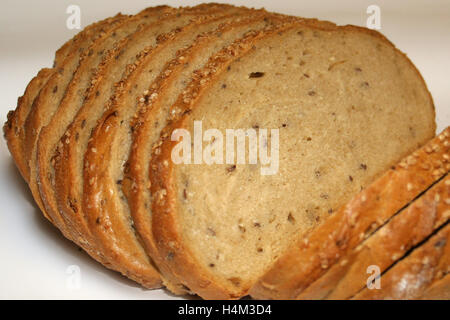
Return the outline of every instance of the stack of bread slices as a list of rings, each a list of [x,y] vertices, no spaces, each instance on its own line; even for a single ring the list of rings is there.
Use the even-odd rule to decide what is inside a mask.
[[[208,299],[236,299],[250,294],[255,298],[314,299],[449,298],[449,249],[450,181],[449,172],[450,128],[435,137],[434,103],[421,76],[410,60],[378,32],[355,26],[337,26],[333,23],[220,4],[204,4],[193,7],[175,8],[164,6],[148,8],[134,15],[117,15],[88,26],[56,52],[54,67],[42,69],[28,85],[15,110],[10,112],[3,130],[11,153],[43,214],[66,236],[99,262],[148,288],[166,287],[176,294],[192,293]],[[251,152],[244,151],[244,161],[238,161],[238,150],[224,161],[225,142],[221,140],[229,129],[246,132],[250,146],[250,132],[257,132],[260,150],[266,148],[277,167],[268,174],[266,158],[261,155],[251,161]],[[213,161],[174,161],[174,155],[182,143],[182,158],[190,160],[187,146],[212,156]],[[371,290],[367,283],[369,265],[380,272],[381,289]],[[214,135],[197,137],[199,120],[204,131]],[[175,132],[190,133],[177,140]]]

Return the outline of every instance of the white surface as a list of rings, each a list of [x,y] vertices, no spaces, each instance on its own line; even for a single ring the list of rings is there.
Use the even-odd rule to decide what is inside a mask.
[[[147,291],[115,273],[107,270],[80,251],[45,220],[33,202],[30,193],[13,163],[3,138],[0,147],[0,298],[63,299],[169,299],[174,297],[161,290]],[[230,1],[236,4],[266,8],[272,11],[328,20],[341,24],[352,24],[365,26],[367,17],[366,8],[373,3],[381,8],[381,30],[393,43],[410,57],[422,74],[434,98],[437,113],[438,131],[450,124],[450,0],[430,1],[425,0],[409,1],[297,1],[277,0],[273,1]],[[159,4],[180,5],[192,5],[198,1],[86,1],[43,1],[3,0],[0,16],[0,86],[1,90],[0,113],[0,123],[5,123],[7,111],[15,106],[17,97],[21,95],[29,80],[44,66],[51,66],[55,50],[76,32],[66,28],[66,8],[71,4],[80,5],[82,26],[119,12],[134,13],[147,6]],[[72,290],[66,284],[72,278],[66,272],[70,265],[79,266],[81,273],[80,289]]]

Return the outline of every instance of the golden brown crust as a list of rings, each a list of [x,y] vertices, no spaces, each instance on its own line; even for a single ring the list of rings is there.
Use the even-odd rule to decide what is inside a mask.
[[[277,260],[271,268],[258,282],[251,290],[251,295],[256,298],[265,299],[294,299],[312,283],[325,274],[326,270],[358,245],[361,241],[360,235],[382,224],[448,171],[448,161],[450,146],[450,127],[446,130],[423,147],[404,159],[349,202],[307,237],[301,241],[282,257]]]
[[[388,222],[352,251],[344,256],[336,263],[319,279],[312,284],[296,298],[301,299],[349,299],[365,287],[368,276],[367,269],[371,266],[376,266],[379,272],[382,273],[398,260],[402,258],[408,251],[416,246],[449,220],[450,216],[450,205],[444,200],[450,198],[450,177],[445,177],[406,208],[392,218]]]
[[[24,92],[23,96],[19,97],[18,100],[16,109],[9,112],[7,116],[7,121],[4,125],[3,130],[9,149],[16,165],[25,181],[28,181],[29,177],[28,163],[26,163],[23,154],[22,143],[24,139],[24,133],[23,124],[31,109],[33,101],[54,71],[54,69],[45,68],[40,70],[38,74],[31,80]]]
[[[352,298],[357,300],[396,299],[441,299],[450,295],[450,288],[448,285],[448,279],[444,279],[450,272],[450,224],[447,224],[423,244],[411,252],[410,255],[399,261],[380,278],[380,289],[371,289],[366,288]],[[445,209],[450,214],[449,204]],[[446,196],[448,197],[449,184],[447,188]]]
[[[425,290],[423,294],[421,295],[420,295],[419,299],[424,300],[450,300],[450,272],[449,274],[447,270],[447,273],[443,278],[434,280],[432,282]],[[448,264],[450,265],[449,261]]]

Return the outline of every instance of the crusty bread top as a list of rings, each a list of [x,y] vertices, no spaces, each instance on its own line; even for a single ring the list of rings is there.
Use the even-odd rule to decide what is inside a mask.
[[[450,198],[450,177],[445,176],[417,199],[400,212],[396,214],[372,234],[373,226],[363,235],[369,239],[364,240],[354,249],[343,255],[339,261],[328,268],[325,274],[313,283],[295,298],[299,299],[349,299],[366,286],[368,276],[367,269],[372,266],[377,266],[377,272],[383,273],[404,256],[410,250],[426,239],[450,219],[450,204],[445,200]]]
[[[449,286],[445,287],[446,282],[448,286],[448,280],[444,277],[450,273],[450,224],[447,223],[423,244],[416,248],[407,256],[399,261],[380,278],[380,289],[371,289],[365,288],[352,298],[355,299],[416,299],[420,298],[433,299],[442,299],[450,294]],[[449,204],[446,209],[450,217]],[[450,183],[446,186],[450,189]]]

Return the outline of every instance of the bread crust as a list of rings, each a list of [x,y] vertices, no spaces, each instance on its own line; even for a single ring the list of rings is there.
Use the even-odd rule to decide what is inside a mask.
[[[368,266],[376,266],[381,273],[385,272],[393,264],[402,259],[405,254],[433,233],[450,219],[450,205],[443,200],[450,197],[450,177],[444,177],[405,209],[398,213],[383,226],[355,248],[352,252],[346,254],[321,277],[300,294],[296,299],[327,299],[336,300],[349,299],[365,287],[368,276],[367,271]],[[382,289],[386,286],[382,280]],[[382,292],[378,290],[370,290],[368,291]]]
[[[361,241],[360,235],[372,227],[376,228],[384,223],[394,214],[400,210],[434,182],[447,173],[448,165],[450,128],[447,128],[437,137],[432,140],[423,147],[404,159],[354,198],[309,235],[305,239],[301,239],[291,250],[277,260],[267,273],[260,279],[250,291],[252,296],[259,299],[293,299],[297,297],[315,281],[324,275],[326,271],[349,252],[358,246]],[[326,268],[322,268],[323,263]]]
[[[450,295],[448,280],[444,277],[450,273],[450,224],[447,224],[423,244],[411,252],[410,255],[399,261],[394,266],[381,276],[381,288],[370,290],[366,287],[352,298],[356,300],[394,299],[399,300],[421,299],[441,299]],[[449,205],[443,210],[448,210],[450,215]],[[449,184],[446,188],[450,188]]]
[[[31,109],[33,101],[54,71],[53,69],[45,68],[40,70],[36,76],[31,80],[27,86],[23,95],[18,98],[16,109],[8,112],[7,121],[3,127],[4,135],[8,145],[8,147],[16,165],[25,181],[28,181],[29,175],[28,165],[23,156],[22,143],[24,139],[24,133],[23,124]]]

